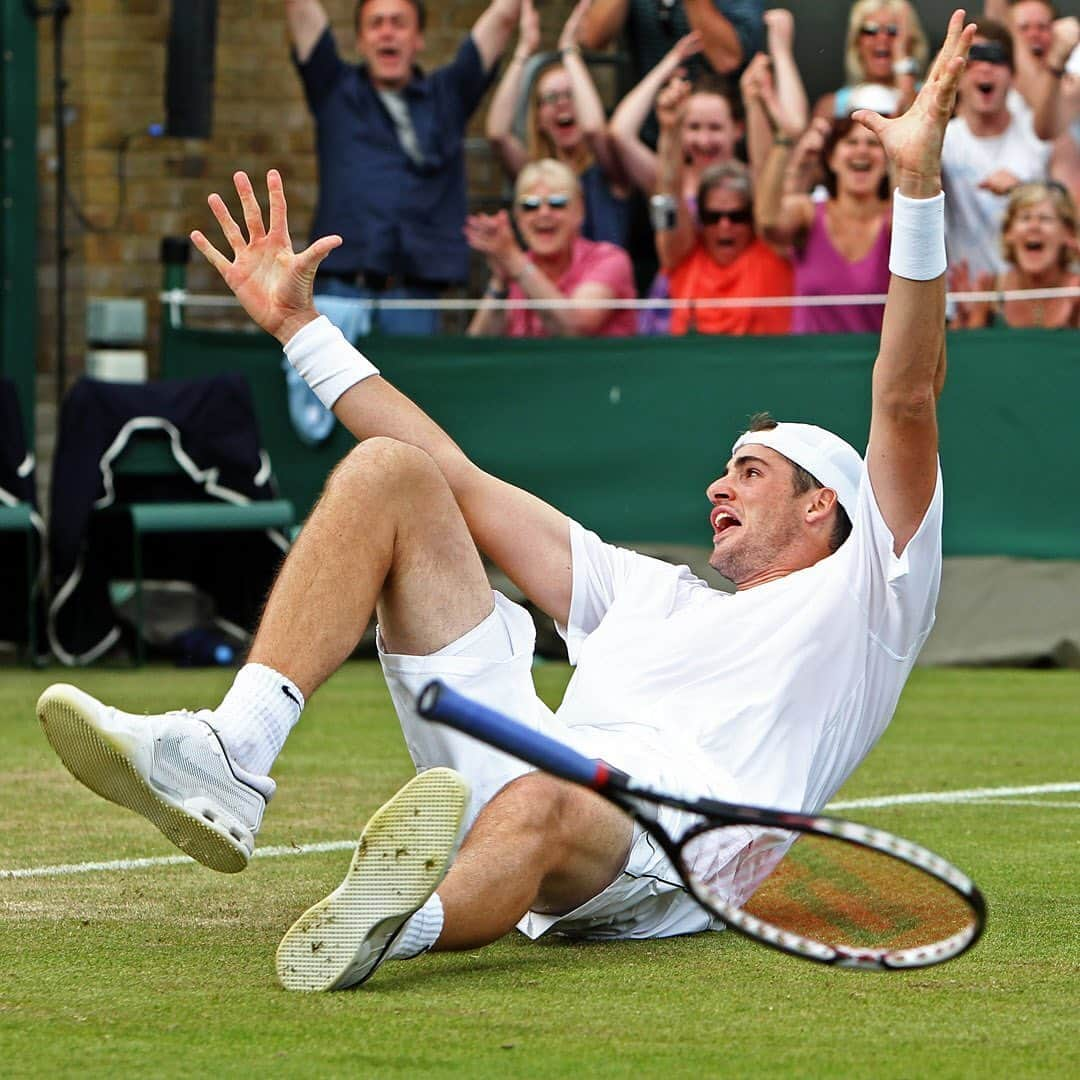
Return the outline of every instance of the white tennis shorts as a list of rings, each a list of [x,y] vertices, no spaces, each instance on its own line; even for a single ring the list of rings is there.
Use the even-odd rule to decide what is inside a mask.
[[[527,764],[441,724],[428,722],[415,711],[416,698],[427,682],[437,678],[460,693],[589,753],[578,732],[569,731],[537,696],[531,675],[536,630],[527,611],[494,591],[495,609],[481,624],[444,649],[426,657],[385,653],[380,635],[376,634],[380,660],[409,752],[418,771],[437,766],[454,768],[468,780],[472,793],[466,821],[469,827],[485,804],[507,783],[533,770]],[[518,924],[519,931],[534,939],[549,931],[575,937],[601,939],[651,938],[690,933],[712,928],[712,920],[685,890],[666,856],[637,824],[625,869],[606,889],[569,914],[558,916],[528,912]],[[490,638],[493,620],[501,622],[509,639],[509,655],[503,660],[491,658]],[[659,782],[653,761],[652,781]]]

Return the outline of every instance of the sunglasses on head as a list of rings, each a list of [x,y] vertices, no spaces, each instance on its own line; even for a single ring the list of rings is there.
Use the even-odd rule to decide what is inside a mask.
[[[563,209],[567,207],[571,198],[565,194],[552,194],[545,197],[533,195],[523,197],[518,200],[518,206],[521,211],[528,213],[538,210],[545,204],[551,209]]]
[[[753,223],[753,213],[751,209],[745,208],[740,210],[728,211],[701,209],[699,213],[701,224],[705,226],[711,226],[719,223],[721,219],[726,218],[731,225],[744,225]]]
[[[883,31],[888,37],[897,37],[899,33],[899,26],[895,24],[884,24],[876,22],[865,22],[860,28],[860,34],[869,37],[876,36]]]
[[[1003,46],[997,42],[982,42],[971,45],[968,57],[969,62],[978,61],[1004,65],[1009,63]]]

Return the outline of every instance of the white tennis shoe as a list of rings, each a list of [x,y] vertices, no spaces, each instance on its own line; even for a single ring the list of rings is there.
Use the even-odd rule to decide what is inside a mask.
[[[363,832],[344,880],[333,892],[302,915],[286,933],[277,950],[276,965],[279,980],[285,989],[303,991],[338,990],[361,984],[370,977],[385,958],[410,917],[430,898],[450,867],[460,842],[470,792],[466,781],[453,770],[441,767],[421,772],[373,815]]]
[[[56,684],[43,691],[36,710],[48,740],[73,776],[97,794],[144,816],[185,853],[212,869],[232,873],[244,870],[252,854],[265,807],[276,787],[272,779],[247,773],[232,762],[210,722],[211,713],[172,712],[159,715],[133,715],[108,706],[70,684]]]

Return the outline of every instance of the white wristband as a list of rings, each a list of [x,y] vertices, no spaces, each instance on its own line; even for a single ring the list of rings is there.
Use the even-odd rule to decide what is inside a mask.
[[[892,274],[909,280],[922,281],[934,280],[944,274],[947,266],[945,247],[944,206],[945,200],[944,191],[929,199],[915,199],[903,196],[898,189],[894,193],[889,268]]]
[[[337,400],[355,384],[380,372],[374,365],[346,340],[340,329],[331,323],[326,316],[321,316],[299,330],[284,346],[284,352],[290,364],[305,381],[327,409],[331,409]]]

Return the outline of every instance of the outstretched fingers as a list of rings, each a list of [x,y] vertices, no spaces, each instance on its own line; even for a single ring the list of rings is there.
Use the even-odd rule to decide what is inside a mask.
[[[234,254],[237,255],[246,246],[246,242],[241,231],[221,197],[216,193],[212,193],[207,200],[209,206]]]
[[[246,173],[239,171],[233,174],[234,185],[240,199],[248,234],[249,241],[254,242],[265,236],[265,231],[262,212],[257,200],[250,180]]]
[[[267,174],[267,185],[270,211],[269,218],[269,231],[271,236],[285,244],[291,249],[291,241],[289,236],[287,216],[287,206],[282,179],[277,169],[270,169]]]
[[[963,68],[975,31],[974,24],[965,25],[966,12],[962,9],[956,9],[950,18],[944,43],[936,57],[926,80],[927,84],[942,81],[957,80]]]
[[[330,235],[318,239],[307,248],[296,255],[296,264],[299,271],[304,274],[314,274],[318,266],[326,256],[343,242],[342,237],[338,235]]]
[[[885,129],[890,121],[877,112],[864,108],[852,111],[851,119],[865,127],[881,139]]]
[[[190,233],[191,241],[196,248],[219,273],[223,278],[233,263],[219,252],[200,230],[195,230]]]

